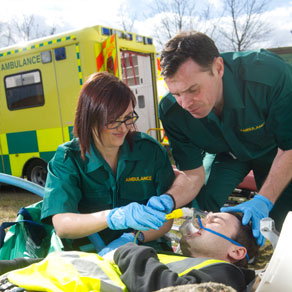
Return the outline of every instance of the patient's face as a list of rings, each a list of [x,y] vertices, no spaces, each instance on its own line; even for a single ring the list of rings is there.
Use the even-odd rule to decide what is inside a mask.
[[[207,257],[221,259],[225,258],[227,249],[232,243],[227,240],[208,231],[203,229],[199,229],[199,231],[194,233],[187,234],[182,236],[180,243],[183,254],[187,256],[198,257]],[[227,213],[221,213],[209,213],[205,219],[202,219],[202,223],[204,227],[212,230],[222,234],[230,238],[234,238],[236,234],[239,227],[240,222],[236,217],[231,214]]]

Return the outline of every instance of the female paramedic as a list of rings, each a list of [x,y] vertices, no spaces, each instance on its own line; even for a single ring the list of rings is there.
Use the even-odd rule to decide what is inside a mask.
[[[164,194],[173,183],[174,175],[167,153],[163,147],[148,135],[135,131],[135,126],[138,116],[134,110],[136,102],[135,97],[129,87],[116,77],[108,73],[100,72],[90,76],[83,86],[80,93],[75,118],[73,134],[76,138],[58,147],[55,155],[48,165],[48,173],[42,210],[42,220],[53,224],[57,234],[62,238],[74,239],[74,248],[79,247],[85,243],[88,235],[98,232],[105,244],[121,237],[120,242],[134,241],[134,230],[143,230],[139,235],[140,241],[147,242],[157,240],[151,245],[160,251],[166,244],[159,238],[171,228],[171,222],[165,222],[165,212],[154,210],[147,201],[152,197],[154,205],[156,198],[162,197],[164,202],[169,206],[169,212],[173,209],[175,204],[171,195]],[[168,210],[165,206],[163,211]]]

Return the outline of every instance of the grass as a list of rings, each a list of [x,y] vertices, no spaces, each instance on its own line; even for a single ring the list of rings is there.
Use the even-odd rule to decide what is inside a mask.
[[[42,199],[38,196],[29,192],[25,191],[15,187],[4,185],[0,185],[0,223],[8,221],[13,221],[16,219],[17,215],[18,212],[21,207],[24,207],[39,201]]]

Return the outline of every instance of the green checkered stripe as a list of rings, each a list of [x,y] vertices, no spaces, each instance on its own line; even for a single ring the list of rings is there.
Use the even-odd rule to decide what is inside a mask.
[[[0,172],[3,173],[11,175],[12,174],[11,172],[11,168],[10,164],[9,155],[1,155],[0,164]]]
[[[78,42],[75,46],[76,50],[76,55],[77,61],[78,71],[79,79],[80,87],[82,87],[83,83],[83,77],[81,68],[81,64],[80,53],[79,45]]]
[[[8,174],[12,174],[11,171],[11,167],[9,157],[9,155],[14,154],[29,153],[33,153],[38,152],[41,158],[47,162],[51,160],[55,153],[55,151],[51,151],[41,152],[39,150],[36,131],[29,131],[13,133],[7,133],[6,136],[9,154],[1,155],[0,160],[0,172]],[[73,126],[68,127],[70,139],[74,138],[73,137]]]

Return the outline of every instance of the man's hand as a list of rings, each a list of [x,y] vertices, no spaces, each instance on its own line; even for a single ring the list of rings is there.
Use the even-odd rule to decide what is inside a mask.
[[[248,224],[251,219],[252,225],[253,235],[257,240],[257,245],[263,246],[265,242],[265,239],[260,232],[260,219],[268,217],[269,213],[274,206],[272,202],[264,196],[256,194],[253,199],[235,206],[231,207],[224,207],[219,210],[222,212],[242,212],[244,215],[242,220],[242,224],[244,225]]]
[[[107,223],[109,228],[113,230],[118,230],[132,228],[136,230],[140,230],[145,231],[151,229],[158,230],[166,221],[165,217],[165,213],[152,209],[151,207],[136,203],[130,203],[128,205],[111,210],[107,217]]]
[[[158,196],[154,196],[149,199],[147,203],[147,206],[154,209],[158,211],[164,212],[168,214],[169,213],[173,210],[175,206],[173,197],[171,195],[167,194],[165,194]]]

